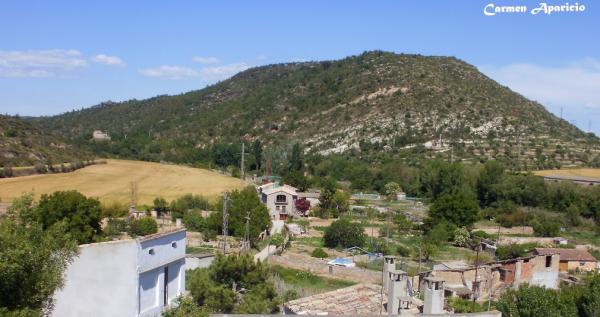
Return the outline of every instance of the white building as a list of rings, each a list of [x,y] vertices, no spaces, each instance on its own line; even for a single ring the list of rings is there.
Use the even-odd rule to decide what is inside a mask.
[[[92,135],[92,139],[96,141],[110,141],[111,139],[107,132],[99,131],[101,130],[95,130]]]
[[[183,294],[185,287],[185,262],[186,232],[184,228],[176,231],[161,233],[133,239],[81,245],[79,254],[66,270],[64,287],[55,294],[55,304],[52,316],[60,317],[79,316],[132,316],[139,317],[159,316],[166,306],[172,304],[174,299]]]
[[[265,204],[267,207],[272,220],[286,220],[289,215],[295,214],[296,211],[295,207],[295,203],[298,198],[298,194],[295,187],[287,185],[280,186],[274,183],[270,183],[258,187],[258,191],[261,202]]]

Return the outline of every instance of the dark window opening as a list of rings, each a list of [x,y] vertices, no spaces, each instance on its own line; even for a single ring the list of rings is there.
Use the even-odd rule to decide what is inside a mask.
[[[164,267],[164,278],[163,289],[164,299],[163,297],[164,306],[167,306],[168,304],[168,267]]]
[[[277,195],[276,198],[276,202],[279,203],[286,203],[286,196],[284,195]]]
[[[546,268],[547,268],[551,267],[552,263],[552,256],[548,255],[547,257],[546,255],[546,266],[545,264]]]

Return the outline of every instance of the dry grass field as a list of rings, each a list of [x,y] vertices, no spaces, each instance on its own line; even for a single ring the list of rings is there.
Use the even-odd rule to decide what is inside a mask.
[[[246,185],[240,180],[211,171],[181,166],[147,162],[120,160],[107,160],[107,164],[101,164],[89,166],[70,173],[57,174],[35,175],[4,179],[0,179],[0,199],[4,202],[8,202],[24,193],[33,191],[38,198],[41,194],[62,190],[77,190],[87,196],[99,198],[103,203],[119,202],[124,203],[130,203],[131,182],[137,183],[137,196],[138,204],[151,204],[155,197],[160,196],[169,201],[187,193],[200,194],[212,200],[216,199],[223,191],[242,188]]]
[[[534,172],[535,175],[546,176],[550,175],[571,176],[576,176],[591,177],[600,178],[600,169],[592,168],[580,168],[576,169],[572,169],[550,170],[543,170]]]

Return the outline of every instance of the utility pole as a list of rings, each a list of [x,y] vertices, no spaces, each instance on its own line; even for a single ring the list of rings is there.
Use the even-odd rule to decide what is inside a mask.
[[[242,142],[242,146],[241,161],[241,179],[244,180],[245,178],[244,168],[245,150],[245,143]]]
[[[243,251],[249,251],[250,247],[249,229],[250,219],[250,211],[247,211],[245,219],[246,219],[245,228],[244,240],[244,244]]]
[[[473,284],[473,290],[474,294],[473,298],[473,302],[475,302],[479,296],[480,286],[478,279],[479,258],[479,254],[481,246],[481,240],[478,240],[478,243],[476,247],[475,274],[475,276]],[[474,287],[477,285],[477,288]]]
[[[223,254],[226,254],[227,250],[228,226],[228,209],[227,211],[228,205],[227,207],[228,201],[228,197],[229,193],[225,191],[223,198],[223,234],[224,238],[223,245]]]

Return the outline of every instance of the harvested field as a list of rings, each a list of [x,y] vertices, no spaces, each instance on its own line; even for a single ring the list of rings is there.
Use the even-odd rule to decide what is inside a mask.
[[[131,182],[137,183],[137,204],[152,204],[153,199],[160,196],[169,201],[188,193],[203,195],[212,200],[216,199],[223,191],[242,188],[248,184],[238,179],[207,170],[181,166],[139,161],[117,160],[107,160],[107,164],[92,165],[69,173],[23,176],[14,178],[0,179],[0,198],[2,202],[8,202],[24,193],[33,191],[38,198],[41,194],[64,190],[77,190],[87,196],[99,198],[103,203],[119,202],[126,204],[130,202]]]

